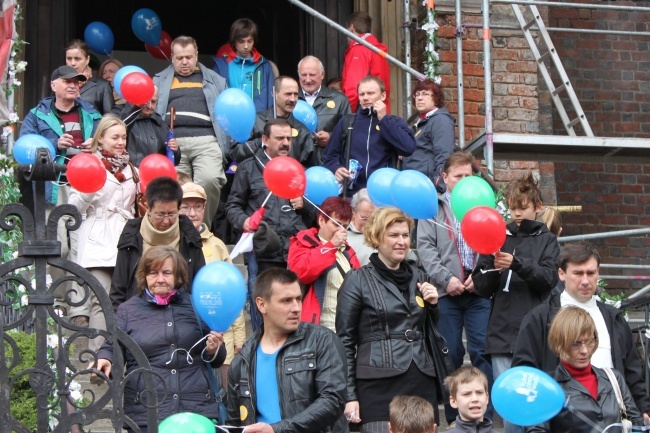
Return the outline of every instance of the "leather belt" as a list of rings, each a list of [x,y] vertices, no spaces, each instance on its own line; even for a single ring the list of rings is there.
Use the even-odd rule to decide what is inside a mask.
[[[365,335],[359,339],[359,344],[375,341],[390,339],[398,339],[405,340],[409,342],[417,341],[422,338],[422,332],[415,330],[409,329],[403,332],[399,332],[389,333],[388,335],[384,332],[377,332],[369,333]]]

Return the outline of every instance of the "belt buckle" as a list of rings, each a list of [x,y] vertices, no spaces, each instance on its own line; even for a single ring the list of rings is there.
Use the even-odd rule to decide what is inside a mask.
[[[406,341],[411,342],[415,341],[416,338],[415,331],[411,329],[409,329],[405,331],[405,337]]]

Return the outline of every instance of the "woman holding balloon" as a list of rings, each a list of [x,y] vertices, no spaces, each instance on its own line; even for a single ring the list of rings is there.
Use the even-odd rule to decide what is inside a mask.
[[[596,431],[604,431],[608,426],[627,421],[634,425],[643,426],[643,420],[623,377],[619,372],[613,369],[601,369],[591,365],[591,358],[598,346],[598,335],[594,321],[586,310],[570,305],[561,309],[554,319],[549,331],[548,342],[550,348],[561,360],[553,375],[566,394],[568,405],[552,418],[543,424],[527,429],[526,432],[585,433]],[[608,431],[621,432],[620,426]]]
[[[222,334],[210,330],[195,312],[189,295],[185,289],[189,280],[186,261],[177,250],[169,246],[157,246],[147,250],[141,258],[137,271],[137,279],[140,293],[119,306],[116,316],[116,326],[128,334],[143,351],[150,363],[152,370],[160,376],[151,376],[157,388],[159,421],[177,412],[193,412],[214,420],[218,419],[217,395],[211,386],[207,368],[219,368],[226,356]],[[134,374],[129,377],[124,390],[124,414],[140,427],[142,432],[147,432],[147,402],[141,391],[145,391],[143,374]],[[118,348],[114,347],[112,340],[107,340],[99,351],[96,368],[108,377],[111,372],[112,361]],[[125,352],[126,375],[138,368],[137,362],[130,353]],[[127,432],[134,429],[127,427]]]
[[[413,228],[414,220],[398,209],[391,206],[377,209],[364,228],[365,243],[379,251],[370,255],[370,264],[348,273],[338,293],[336,316],[336,330],[345,348],[348,372],[348,402],[345,409],[345,415],[350,422],[362,423],[361,432],[388,432],[389,404],[395,395],[414,395],[422,397],[437,407],[437,373],[430,354],[429,340],[424,338],[425,320],[436,320],[439,314],[437,290],[417,268],[405,260],[410,247],[410,234]]]
[[[77,264],[91,271],[108,293],[110,288],[117,256],[117,246],[118,240],[127,221],[134,217],[135,194],[138,188],[134,180],[137,175],[137,170],[129,161],[129,156],[126,152],[126,126],[120,119],[110,114],[103,117],[99,124],[91,143],[91,151],[102,163],[106,170],[104,186],[95,192],[72,187],[68,203],[74,205],[84,217],[79,231],[77,253]],[[69,314],[77,324],[89,323],[90,328],[105,330],[106,326],[102,308],[96,296],[92,294],[83,306],[71,306]],[[101,345],[104,338],[98,337],[89,341],[89,348],[95,352]],[[77,288],[77,298],[83,298],[84,292],[83,288]],[[84,183],[76,186],[80,188],[87,187],[89,183]]]
[[[74,68],[87,77],[87,81],[81,83],[80,98],[85,101],[91,104],[102,114],[110,113],[115,103],[113,96],[113,90],[110,83],[104,79],[93,76],[89,66],[90,58],[90,50],[87,44],[83,40],[75,39],[66,44],[65,51],[66,64]]]

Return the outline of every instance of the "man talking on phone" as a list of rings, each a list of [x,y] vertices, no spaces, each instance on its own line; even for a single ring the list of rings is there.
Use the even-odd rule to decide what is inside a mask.
[[[342,117],[332,132],[323,156],[323,165],[334,173],[337,180],[348,188],[344,195],[352,195],[358,190],[366,187],[367,180],[376,169],[387,167],[396,167],[399,156],[409,156],[415,151],[416,145],[414,134],[404,120],[397,116],[387,114],[386,105],[386,92],[384,82],[375,76],[367,76],[359,82],[357,87],[359,106],[353,118]],[[348,150],[348,134],[350,134],[350,146]],[[351,134],[348,130],[352,127]]]

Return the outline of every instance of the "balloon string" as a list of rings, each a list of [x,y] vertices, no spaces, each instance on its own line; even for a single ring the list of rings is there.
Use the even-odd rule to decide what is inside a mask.
[[[158,46],[155,47],[158,48],[161,53],[165,58],[166,60],[171,62],[170,58],[166,56],[166,55],[162,49]]]
[[[426,220],[434,224],[449,230],[458,235],[459,233],[456,229],[446,224],[437,222],[433,219],[428,219]]]
[[[175,353],[179,351],[183,351],[187,353],[187,360],[188,364],[193,364],[193,359],[191,355],[190,354],[193,349],[203,341],[207,339],[208,338],[210,334],[207,334],[199,340],[188,350],[187,350],[183,348],[179,348],[174,350],[171,355],[169,361],[166,362],[166,364],[170,364],[173,360]]]
[[[123,121],[125,122],[126,126],[130,126],[132,123],[136,121],[138,116],[142,110],[144,108],[142,107],[129,114]],[[131,117],[133,116],[136,115],[136,117],[132,120],[129,122],[128,122]]]
[[[326,217],[332,221],[335,224],[341,228],[345,230],[347,230],[346,228],[342,226],[342,225],[327,214],[314,203],[310,200],[304,195],[303,194],[302,198],[311,204]]]
[[[263,208],[266,204],[272,195],[274,193],[270,192],[269,193],[265,199],[260,207],[261,208]]]
[[[104,49],[105,54],[111,59],[113,59],[112,55],[105,50]]]

